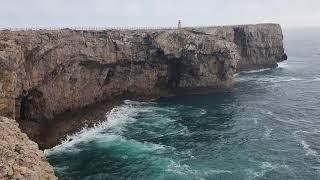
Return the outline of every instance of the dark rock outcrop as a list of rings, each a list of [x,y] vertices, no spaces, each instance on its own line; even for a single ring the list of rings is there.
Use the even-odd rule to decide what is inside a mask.
[[[21,121],[28,121],[38,123],[45,123],[62,113],[82,108],[102,101],[106,102],[121,98],[140,98],[149,99],[189,92],[194,92],[204,89],[227,89],[232,87],[234,72],[277,66],[277,62],[286,59],[283,46],[283,38],[281,28],[278,24],[259,24],[257,25],[250,25],[198,28],[185,28],[177,30],[122,30],[84,31],[66,29],[60,30],[14,31],[0,31],[0,115],[15,118]]]

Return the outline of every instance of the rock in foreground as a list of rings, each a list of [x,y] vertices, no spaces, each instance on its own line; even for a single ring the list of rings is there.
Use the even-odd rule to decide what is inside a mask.
[[[14,120],[3,117],[0,117],[0,179],[19,179],[42,180],[52,180],[57,179],[54,175],[53,169],[45,159],[43,152],[38,149],[38,145],[34,142],[29,139],[26,134],[22,133],[18,127],[18,125]]]

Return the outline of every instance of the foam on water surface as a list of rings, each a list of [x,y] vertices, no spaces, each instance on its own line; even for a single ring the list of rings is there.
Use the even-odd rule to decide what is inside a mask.
[[[112,109],[106,116],[105,120],[89,128],[85,127],[79,132],[72,135],[67,136],[66,138],[60,145],[56,146],[49,150],[45,150],[45,154],[48,155],[61,151],[79,152],[76,146],[77,144],[86,142],[97,139],[102,138],[111,134],[121,134],[127,124],[135,122],[136,120],[135,116],[139,113],[144,112],[150,112],[151,110],[147,108],[143,108],[138,105],[144,104],[142,102],[138,102],[134,101],[126,100],[124,105],[119,106]]]
[[[318,120],[320,116],[318,109],[320,92],[318,60],[307,59],[311,65],[305,65],[305,59],[289,58],[290,62],[280,63],[278,68],[247,72],[238,74],[235,78],[235,88],[228,92],[206,95],[184,96],[165,98],[151,102],[140,102],[127,100],[108,113],[103,121],[91,128],[85,128],[81,131],[68,137],[62,144],[46,151],[46,155],[51,164],[55,166],[56,173],[60,179],[110,179],[205,179],[282,179],[286,180],[299,179],[313,180],[320,177],[320,160],[319,149],[320,125]]]

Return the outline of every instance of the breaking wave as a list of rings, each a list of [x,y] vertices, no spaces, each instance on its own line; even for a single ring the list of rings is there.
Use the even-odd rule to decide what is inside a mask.
[[[278,68],[287,68],[289,66],[287,61],[282,62],[278,63]]]
[[[243,71],[239,73],[237,73],[237,75],[242,74],[252,74],[262,72],[269,71],[273,69],[271,68],[265,68],[263,69],[253,70],[247,71]]]
[[[243,71],[239,73],[236,73],[235,76],[237,76],[243,74],[243,75],[248,74],[254,74],[268,71],[272,71],[273,68],[264,68],[262,69],[253,70],[247,71]],[[286,62],[280,62],[279,64],[278,62],[278,67],[276,68],[279,68],[283,69],[287,67],[288,67],[288,63]]]
[[[135,122],[136,120],[135,116],[139,113],[144,112],[149,112],[152,110],[140,106],[144,102],[138,102],[134,101],[126,100],[123,105],[113,108],[110,112],[105,115],[105,120],[89,128],[85,127],[80,131],[72,135],[68,135],[65,139],[61,144],[56,146],[51,149],[45,150],[45,154],[48,155],[62,151],[78,152],[77,144],[86,142],[108,136],[112,134],[120,134],[124,131],[127,124]]]

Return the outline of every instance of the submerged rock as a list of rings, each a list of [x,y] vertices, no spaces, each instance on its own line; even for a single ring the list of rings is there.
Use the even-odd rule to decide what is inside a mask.
[[[45,159],[43,152],[38,149],[38,145],[34,142],[29,139],[26,134],[22,133],[18,127],[18,125],[15,120],[9,119],[4,117],[0,117],[0,179],[14,179],[51,180],[57,179],[54,174],[53,169]]]

